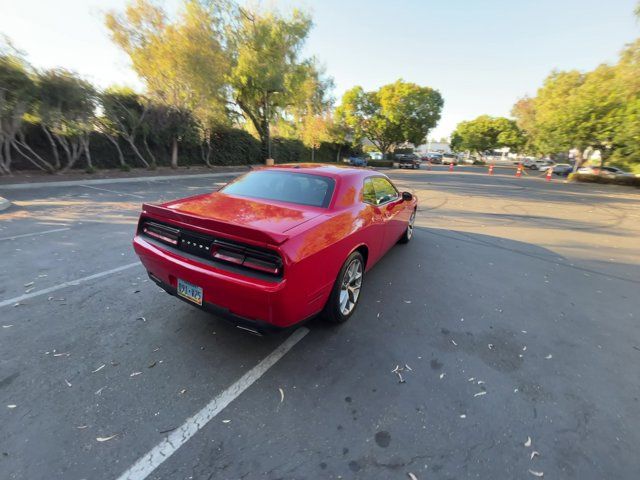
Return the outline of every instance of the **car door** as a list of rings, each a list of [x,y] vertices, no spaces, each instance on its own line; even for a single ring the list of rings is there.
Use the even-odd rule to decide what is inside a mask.
[[[382,220],[384,224],[383,249],[385,251],[392,247],[400,237],[406,227],[406,222],[403,217],[405,206],[401,196],[397,190],[389,180],[383,177],[372,177],[371,179],[375,192],[377,205],[382,215]]]
[[[372,177],[369,177],[364,180],[363,193],[363,201],[366,205],[367,212],[365,214],[367,221],[367,237],[366,241],[369,248],[369,258],[367,264],[372,266],[385,252],[384,244],[385,220],[383,216],[382,211],[377,204],[376,196],[372,181]]]

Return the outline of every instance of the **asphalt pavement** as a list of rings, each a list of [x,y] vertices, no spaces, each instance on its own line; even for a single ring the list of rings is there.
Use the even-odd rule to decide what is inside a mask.
[[[640,479],[640,296],[640,197],[637,190],[613,186],[548,182],[534,175],[517,179],[509,169],[489,177],[484,169],[435,167],[431,170],[385,170],[395,182],[418,195],[420,202],[414,239],[407,245],[396,245],[366,277],[361,301],[354,316],[343,326],[331,326],[314,319],[296,332],[257,338],[167,295],[147,279],[132,250],[131,241],[141,203],[166,200],[217,189],[232,177],[172,179],[0,190],[13,205],[0,215],[0,479],[410,479],[536,479]]]

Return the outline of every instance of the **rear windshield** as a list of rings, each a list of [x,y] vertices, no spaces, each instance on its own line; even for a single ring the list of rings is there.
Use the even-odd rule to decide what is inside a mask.
[[[325,208],[329,205],[334,188],[334,180],[330,178],[316,175],[270,170],[251,172],[223,188],[223,192],[237,196],[271,200]]]

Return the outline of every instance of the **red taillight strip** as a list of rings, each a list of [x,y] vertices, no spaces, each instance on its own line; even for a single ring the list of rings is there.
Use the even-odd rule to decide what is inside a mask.
[[[177,245],[178,243],[177,239],[173,239],[171,238],[156,232],[148,229],[147,227],[144,227],[143,230],[144,233],[150,236],[169,243],[173,245]]]
[[[243,261],[243,266],[264,272],[269,273],[276,275],[279,273],[279,267],[274,265],[272,266],[264,265],[257,263],[250,258],[246,258],[244,262]],[[265,263],[267,262],[262,262]]]
[[[237,264],[239,265],[243,263],[244,257],[242,256],[234,256],[229,254],[223,253],[220,249],[213,254],[214,258],[232,263]]]

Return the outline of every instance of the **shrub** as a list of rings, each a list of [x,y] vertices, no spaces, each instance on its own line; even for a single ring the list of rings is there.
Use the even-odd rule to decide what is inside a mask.
[[[584,182],[604,184],[612,184],[630,186],[640,187],[640,177],[636,176],[624,176],[620,175],[616,176],[607,176],[592,174],[571,173],[568,177],[569,181],[574,180]]]

